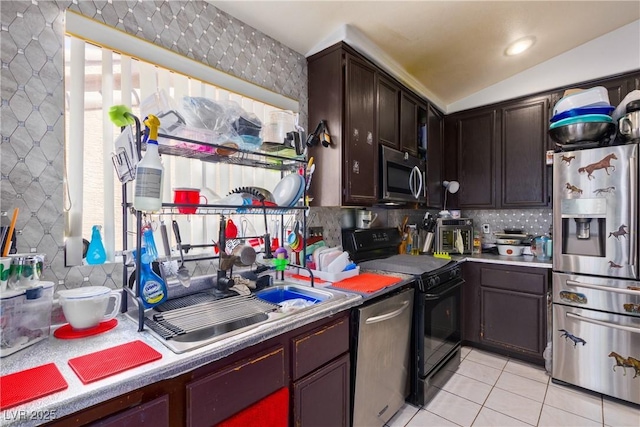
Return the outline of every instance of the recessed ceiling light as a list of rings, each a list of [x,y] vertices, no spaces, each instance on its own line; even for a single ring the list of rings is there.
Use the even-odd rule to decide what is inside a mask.
[[[515,41],[510,44],[506,49],[504,53],[508,56],[512,56],[517,55],[525,51],[535,44],[536,38],[533,36],[528,36]]]

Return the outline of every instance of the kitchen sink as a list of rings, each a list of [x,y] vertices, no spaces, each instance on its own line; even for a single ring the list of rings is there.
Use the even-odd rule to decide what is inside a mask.
[[[220,293],[210,288],[202,288],[212,282],[210,277],[192,279],[191,290],[198,290],[198,292],[169,299],[169,303],[183,299],[190,302],[159,307],[145,312],[145,327],[152,335],[175,353],[183,353],[257,328],[263,325],[326,305],[332,302],[347,297],[344,293],[284,282],[276,282],[272,285],[251,295],[229,297],[220,299]],[[136,321],[137,315],[135,308],[126,314]]]
[[[195,330],[172,338],[172,341],[184,343],[195,342],[225,335],[238,330],[247,330],[245,328],[265,321],[269,319],[268,315],[264,313],[260,313],[255,315],[238,319],[230,322],[226,322]]]
[[[334,295],[328,292],[306,286],[286,284],[282,284],[257,292],[256,296],[261,299],[276,304],[281,304],[287,301],[300,300],[307,303],[306,305],[314,305],[328,300],[332,298]]]

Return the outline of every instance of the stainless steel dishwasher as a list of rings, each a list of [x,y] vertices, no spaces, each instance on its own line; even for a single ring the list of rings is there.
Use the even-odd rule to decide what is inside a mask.
[[[377,300],[353,311],[353,325],[358,327],[354,335],[355,357],[353,361],[355,380],[353,399],[353,427],[369,427],[382,426],[400,409],[409,393],[410,347],[414,289],[410,288]]]

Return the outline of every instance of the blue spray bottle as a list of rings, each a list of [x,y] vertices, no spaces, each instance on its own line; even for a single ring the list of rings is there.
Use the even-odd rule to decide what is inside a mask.
[[[87,250],[86,259],[87,264],[94,265],[101,264],[105,263],[107,258],[105,249],[102,240],[100,232],[101,227],[95,224],[92,228],[92,237]]]
[[[150,308],[165,301],[167,298],[167,288],[163,279],[152,270],[152,257],[147,252],[147,247],[141,247],[141,259],[140,274],[139,295],[142,300],[143,308]],[[136,256],[136,252],[134,249],[133,253],[134,259]]]

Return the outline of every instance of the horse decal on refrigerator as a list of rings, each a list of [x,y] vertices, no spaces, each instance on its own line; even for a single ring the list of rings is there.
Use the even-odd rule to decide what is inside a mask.
[[[583,346],[586,345],[586,341],[583,339],[572,334],[566,330],[564,329],[559,329],[558,331],[562,332],[561,337],[565,337],[565,341],[570,339],[573,343],[574,348],[576,348],[577,344],[582,344]]]

